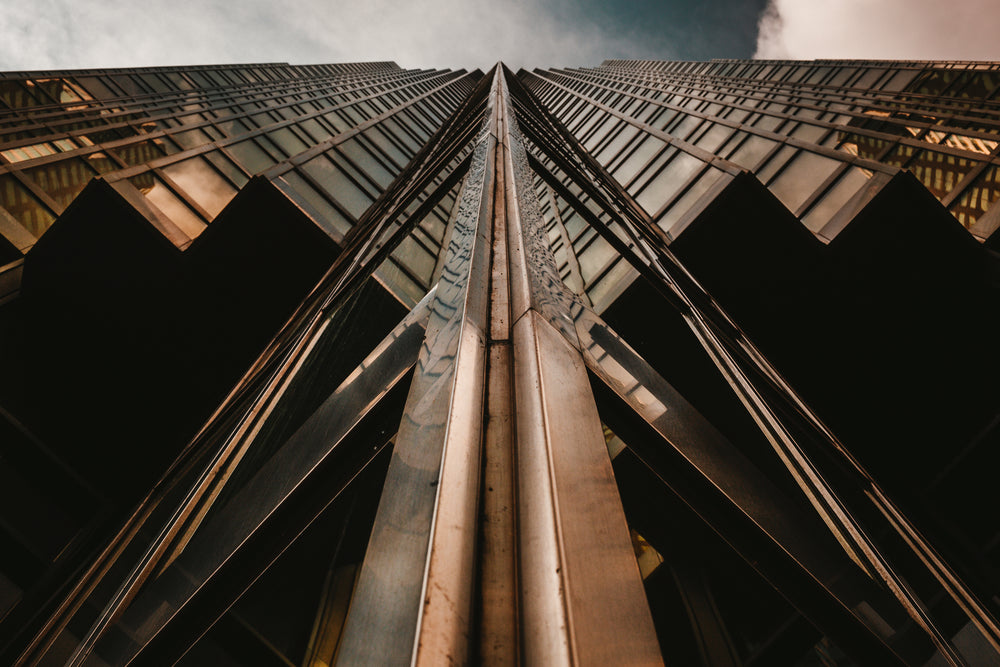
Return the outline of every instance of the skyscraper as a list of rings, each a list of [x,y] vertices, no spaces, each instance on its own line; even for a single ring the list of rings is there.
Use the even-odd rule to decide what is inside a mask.
[[[0,649],[5,662],[30,664],[375,664],[452,662],[758,664],[991,664],[999,651],[1000,536],[992,490],[1000,433],[1000,362],[986,337],[998,327],[998,64],[922,62],[608,61],[599,67],[527,72],[404,70],[391,63],[302,66],[277,64],[9,74],[2,79],[0,306],[0,494]]]

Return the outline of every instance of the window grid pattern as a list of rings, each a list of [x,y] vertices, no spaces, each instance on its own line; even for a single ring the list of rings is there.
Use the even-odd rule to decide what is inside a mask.
[[[344,138],[330,158],[338,163],[335,180],[320,187],[344,220],[333,238],[341,238],[367,204],[402,168],[468,92],[470,84],[459,72],[401,69],[388,63],[369,66],[269,66],[238,68],[189,68],[61,73],[4,78],[0,98],[9,109],[0,112],[0,126],[18,126],[0,145],[0,178],[5,210],[38,238],[93,177],[101,174],[109,182],[129,181],[188,238],[195,238],[252,176],[326,142]],[[343,203],[330,194],[344,189]]]
[[[655,164],[665,175],[675,171],[685,193],[690,189],[695,160],[724,167],[731,165],[754,172],[806,226],[826,241],[844,225],[830,225],[833,218],[856,212],[855,196],[868,189],[874,173],[891,174],[906,168],[948,208],[959,222],[983,239],[995,226],[987,212],[1000,194],[996,179],[1000,131],[1000,75],[996,65],[980,63],[821,61],[802,63],[771,61],[652,62],[610,60],[595,68],[553,69],[524,77],[527,85],[580,139],[657,220],[664,219],[677,183],[648,185],[641,177]],[[660,151],[648,143],[654,136],[668,146]],[[666,156],[672,149],[691,158]],[[647,187],[646,197],[633,189]]]

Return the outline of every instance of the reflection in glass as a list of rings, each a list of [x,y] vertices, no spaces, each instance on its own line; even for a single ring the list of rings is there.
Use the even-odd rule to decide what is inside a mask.
[[[93,177],[94,173],[86,161],[76,158],[70,158],[29,169],[22,172],[58,203],[61,210],[66,208]]]
[[[37,158],[55,154],[57,151],[54,145],[44,141],[43,143],[31,144],[5,150],[0,152],[7,160],[13,163]]]
[[[755,135],[748,135],[746,139],[740,146],[728,159],[730,161],[749,170],[755,169],[759,163],[773,148],[777,142],[767,138]]]
[[[11,108],[23,108],[35,106],[47,103],[40,100],[20,82],[15,80],[0,81],[0,100],[2,100]]]
[[[164,155],[164,151],[162,147],[164,143],[162,139],[154,139],[132,143],[113,149],[115,154],[124,162],[129,166],[137,166],[145,163]]]
[[[930,150],[923,150],[916,152],[913,158],[907,165],[908,170],[912,172],[938,199],[942,199],[954,189],[965,175],[978,165],[976,161]]]
[[[290,171],[283,175],[277,182],[278,186],[292,197],[327,234],[336,241],[340,242],[353,226],[352,222],[310,184],[295,171]]]
[[[236,193],[236,189],[217,172],[202,157],[194,157],[186,160],[163,167],[163,172],[214,218],[220,212]]]
[[[774,181],[769,184],[769,188],[790,211],[795,212],[807,199],[842,163],[838,161],[807,151],[801,151],[784,169]]]
[[[248,139],[241,142],[227,145],[225,149],[249,174],[257,174],[274,165],[276,161],[272,158],[251,139]]]
[[[990,165],[976,181],[972,187],[966,189],[962,194],[951,206],[951,211],[958,221],[967,228],[971,228],[976,222],[1000,196],[1000,167]]]
[[[171,134],[171,138],[184,148],[194,148],[213,141],[205,132],[199,129],[193,129],[187,131]]]
[[[238,188],[242,188],[247,183],[249,179],[243,171],[220,151],[216,151],[204,152],[203,157],[210,162]]]
[[[86,160],[90,167],[100,174],[102,174],[118,170],[120,168],[119,164],[110,157],[105,152],[96,152],[87,156]]]
[[[10,174],[2,174],[0,178],[0,203],[6,211],[19,221],[37,238],[45,232],[55,219],[54,215],[43,205],[37,200]]]
[[[352,215],[356,218],[360,217],[372,202],[373,198],[360,188],[340,169],[336,166],[323,154],[301,165],[301,169],[308,174],[335,199]]]
[[[803,224],[813,232],[819,232],[823,227],[861,188],[865,186],[872,176],[870,171],[851,166],[838,180],[810,209],[802,218]]]
[[[683,230],[676,227],[679,222],[685,226],[708,202],[699,202],[705,194],[723,177],[723,172],[711,166],[687,190],[678,200],[674,202],[661,218],[657,220],[656,224],[666,231],[671,238],[676,238]]]
[[[151,173],[147,172],[140,177],[133,177],[128,180],[148,198],[166,217],[172,221],[189,237],[193,239],[203,231],[206,225],[200,218],[159,179],[154,176],[150,179]]]
[[[695,157],[679,151],[674,158],[665,167],[635,199],[646,211],[652,215],[678,192],[696,172],[704,167],[705,163]]]

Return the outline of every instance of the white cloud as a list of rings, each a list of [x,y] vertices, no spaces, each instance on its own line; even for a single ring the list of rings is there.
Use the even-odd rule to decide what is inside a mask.
[[[572,15],[569,2],[537,0],[415,0],[407,3],[396,0],[243,0],[235,3],[228,0],[35,0],[31,2],[8,1],[0,12],[0,70],[280,61],[298,63],[374,60],[394,60],[404,67],[488,67],[500,59],[515,69],[522,66],[596,65],[608,55],[627,53],[640,46],[631,35],[609,35],[583,17]]]
[[[945,60],[1000,60],[1000,41],[996,32],[1000,23],[1000,5],[994,0],[772,0],[760,21],[755,57],[807,59],[823,58]]]

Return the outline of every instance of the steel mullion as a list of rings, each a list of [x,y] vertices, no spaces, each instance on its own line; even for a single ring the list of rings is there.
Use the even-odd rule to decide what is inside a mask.
[[[474,618],[475,556],[477,533],[481,442],[483,429],[492,207],[497,114],[494,91],[490,93],[489,115],[481,126],[436,295],[431,305],[431,313],[369,543],[337,655],[339,664],[439,664],[448,660],[461,663],[471,660],[472,642],[468,634]],[[493,88],[495,92],[499,73],[494,69]]]
[[[566,340],[563,285],[548,245],[510,95],[504,80],[502,91],[505,110],[503,140],[508,236],[516,430],[516,463],[523,660],[532,664],[652,664],[663,662],[642,585],[581,350]]]

